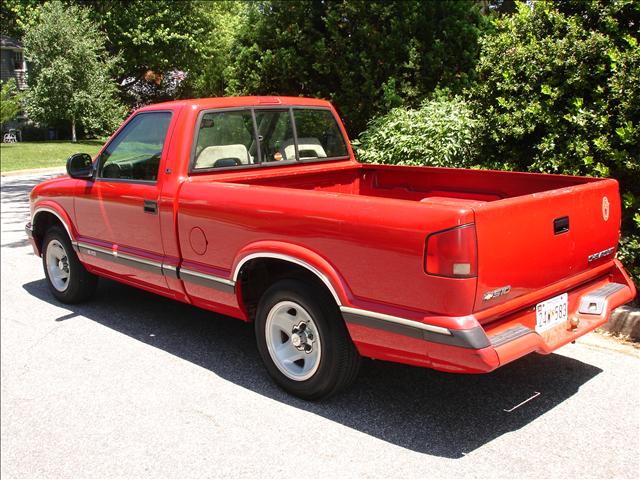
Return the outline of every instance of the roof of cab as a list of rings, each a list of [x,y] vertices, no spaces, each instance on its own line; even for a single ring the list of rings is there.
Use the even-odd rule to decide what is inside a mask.
[[[205,109],[238,107],[261,106],[292,106],[290,105],[301,106],[331,107],[331,105],[329,101],[313,98],[278,96],[239,96],[237,97],[222,97],[179,100],[154,104],[143,107],[138,111],[145,111],[181,107],[185,106],[200,110]]]

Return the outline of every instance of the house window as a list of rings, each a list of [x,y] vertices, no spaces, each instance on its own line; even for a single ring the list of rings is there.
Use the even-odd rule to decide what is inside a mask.
[[[23,52],[21,51],[15,51],[14,54],[14,70],[24,70],[24,61]]]

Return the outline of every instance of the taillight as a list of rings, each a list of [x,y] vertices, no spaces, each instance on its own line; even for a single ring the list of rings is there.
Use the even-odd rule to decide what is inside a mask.
[[[426,243],[425,266],[426,274],[458,278],[467,278],[477,276],[477,242],[475,224],[467,224],[431,234],[427,238]]]

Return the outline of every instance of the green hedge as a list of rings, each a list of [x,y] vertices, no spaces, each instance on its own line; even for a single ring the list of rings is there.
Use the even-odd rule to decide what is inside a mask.
[[[353,142],[358,157],[362,162],[407,165],[424,165],[444,167],[471,167],[476,163],[479,149],[479,123],[474,114],[465,101],[458,96],[451,99],[442,97],[423,102],[419,109],[397,108],[393,109],[386,115],[376,118],[369,123],[367,128],[357,140]]]

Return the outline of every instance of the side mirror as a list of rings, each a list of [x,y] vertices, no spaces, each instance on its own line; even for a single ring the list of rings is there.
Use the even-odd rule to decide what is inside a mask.
[[[85,153],[77,153],[70,156],[67,161],[66,167],[68,175],[73,178],[80,179],[93,179],[93,162],[91,156]]]

